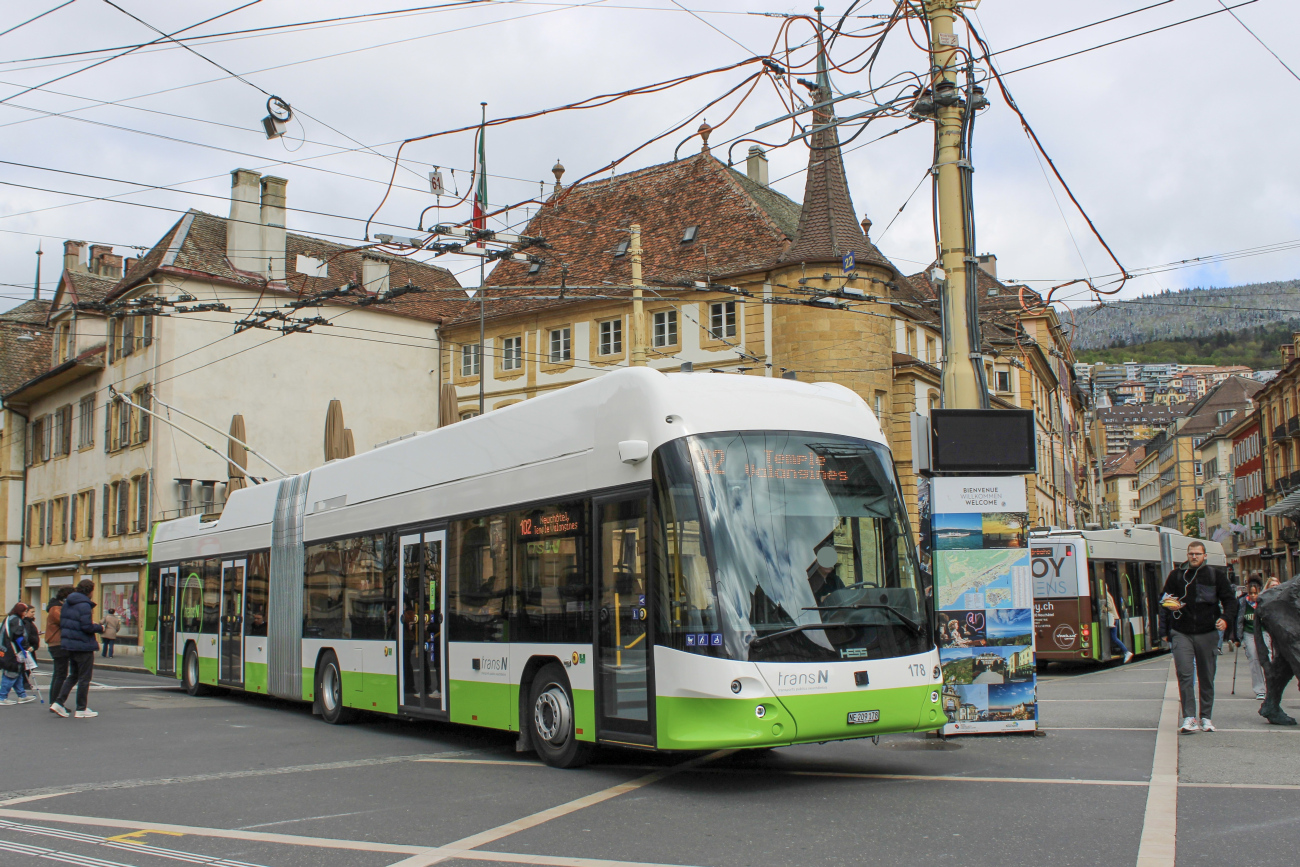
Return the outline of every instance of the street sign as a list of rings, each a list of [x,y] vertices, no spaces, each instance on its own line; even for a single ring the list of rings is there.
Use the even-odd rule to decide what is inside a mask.
[[[1252,526],[1252,530],[1257,533],[1263,532],[1265,528],[1262,524],[1257,523]]]
[[[846,273],[851,273],[855,268],[855,253],[851,251],[843,255],[842,264],[842,270]]]

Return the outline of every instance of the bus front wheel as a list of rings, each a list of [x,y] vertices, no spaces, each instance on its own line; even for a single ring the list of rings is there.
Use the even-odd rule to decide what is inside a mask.
[[[191,644],[186,647],[183,659],[182,672],[182,684],[185,691],[191,696],[200,696],[208,693],[208,689],[200,682],[200,667],[198,654],[195,646]]]
[[[572,693],[567,678],[559,665],[552,663],[543,667],[533,679],[530,695],[528,722],[532,742],[540,758],[548,765],[560,768],[577,768],[590,760],[592,745],[577,740]]]
[[[354,711],[344,706],[342,700],[341,671],[336,655],[330,650],[322,658],[317,668],[315,690],[315,695],[321,711],[321,717],[327,723],[336,725],[351,722],[354,717]]]

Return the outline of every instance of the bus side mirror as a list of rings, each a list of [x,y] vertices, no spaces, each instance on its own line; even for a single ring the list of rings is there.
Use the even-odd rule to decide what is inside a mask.
[[[618,447],[620,460],[625,463],[630,464],[635,464],[645,460],[648,456],[648,443],[643,440],[630,440],[619,442]]]

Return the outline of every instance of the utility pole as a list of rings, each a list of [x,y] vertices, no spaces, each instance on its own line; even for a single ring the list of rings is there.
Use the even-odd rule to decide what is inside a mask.
[[[964,152],[968,114],[975,111],[974,99],[963,100],[957,82],[959,43],[954,27],[959,0],[927,0],[926,9],[931,29],[931,76],[936,123],[936,164],[941,276],[937,274],[943,315],[944,355],[941,384],[943,407],[953,409],[989,408],[989,402],[980,348],[975,269],[973,209],[970,199],[972,167]]]
[[[632,316],[630,366],[646,366],[646,361],[644,335],[645,331],[645,319],[643,303],[642,276],[642,257],[641,230],[639,224],[633,224],[630,228],[631,235],[629,249],[631,260],[631,273],[633,308]]]

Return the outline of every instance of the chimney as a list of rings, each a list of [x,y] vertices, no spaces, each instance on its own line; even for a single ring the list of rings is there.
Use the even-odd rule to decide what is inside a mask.
[[[1282,359],[1282,363],[1284,367],[1290,363],[1296,356],[1296,343],[1284,344],[1279,346],[1279,351]]]
[[[85,251],[85,242],[81,241],[70,240],[65,242],[63,267],[65,271],[86,273],[88,268],[83,262],[83,255]]]
[[[129,257],[124,260],[122,274],[124,277],[128,275],[134,265],[139,260]]]
[[[272,281],[284,281],[286,277],[286,193],[287,179],[268,176],[261,180],[261,210],[263,262],[262,273],[267,275]]]
[[[993,254],[982,254],[977,257],[978,265],[984,271],[995,279],[997,279],[997,257]]]
[[[365,291],[374,294],[387,291],[389,287],[389,276],[390,266],[389,262],[368,255],[363,257],[362,268],[362,284]]]
[[[764,187],[769,186],[768,161],[762,148],[757,145],[750,145],[747,161],[747,174],[750,180]]]
[[[229,218],[226,230],[226,255],[232,267],[238,270],[265,275],[266,267],[262,254],[262,239],[261,216],[259,212],[259,187],[260,173],[244,169],[232,170],[232,183]]]
[[[89,259],[89,270],[96,275],[121,278],[121,269],[122,257],[114,254],[111,246],[103,245],[91,245]]]

